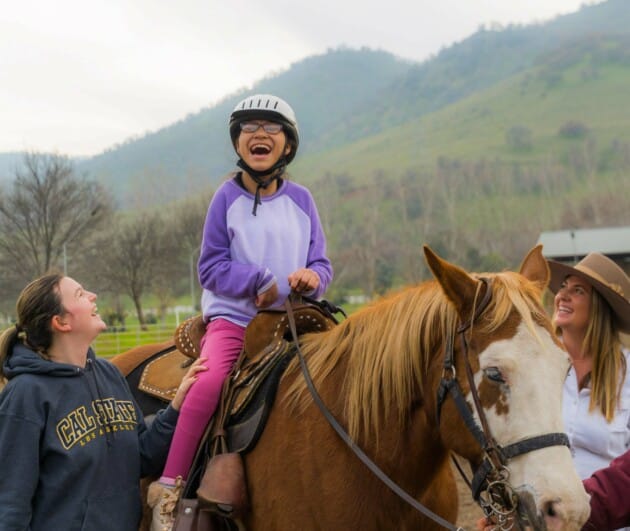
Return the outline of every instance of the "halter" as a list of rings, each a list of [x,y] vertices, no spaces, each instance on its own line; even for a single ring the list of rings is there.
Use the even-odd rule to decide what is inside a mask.
[[[441,408],[448,394],[450,394],[466,426],[478,442],[483,451],[483,459],[474,472],[472,483],[467,479],[459,466],[459,470],[471,489],[474,500],[480,505],[487,517],[493,516],[502,530],[510,529],[517,518],[522,525],[530,525],[537,529],[545,529],[545,525],[537,515],[529,500],[520,499],[509,482],[509,472],[507,465],[510,459],[534,450],[559,445],[569,446],[569,440],[565,433],[552,433],[526,438],[504,447],[500,446],[492,436],[474,381],[473,373],[468,357],[468,344],[465,333],[481,315],[487,307],[492,297],[491,282],[485,278],[480,278],[481,285],[487,288],[470,321],[457,327],[456,332],[460,340],[466,374],[475,409],[480,420],[481,427],[476,421],[464,397],[457,379],[455,365],[454,334],[448,333],[442,377],[437,392],[437,423],[440,424]],[[519,501],[523,502],[524,507],[519,506]]]

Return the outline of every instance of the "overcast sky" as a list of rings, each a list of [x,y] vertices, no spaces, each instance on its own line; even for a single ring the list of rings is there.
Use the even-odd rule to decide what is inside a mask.
[[[578,10],[586,0],[317,0],[310,2],[287,0],[16,0],[5,2],[0,12],[0,152],[28,150],[51,151],[69,155],[95,155],[114,144],[156,130],[212,104],[236,90],[250,85],[268,75],[288,68],[293,62],[341,45],[387,50],[401,57],[421,61],[440,50],[473,34],[481,24],[531,23]]]

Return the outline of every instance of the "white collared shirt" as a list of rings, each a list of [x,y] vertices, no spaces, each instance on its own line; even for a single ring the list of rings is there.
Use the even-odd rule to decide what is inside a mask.
[[[579,391],[575,370],[571,368],[564,383],[563,394],[563,416],[564,426],[571,445],[571,450],[577,472],[582,479],[590,477],[593,472],[608,465],[611,460],[623,453],[630,447],[630,372],[626,372],[626,377],[621,391],[620,402],[616,410],[614,418],[608,423],[599,409],[589,410],[591,391],[590,384]],[[630,351],[623,349],[626,360],[628,371],[630,371]]]

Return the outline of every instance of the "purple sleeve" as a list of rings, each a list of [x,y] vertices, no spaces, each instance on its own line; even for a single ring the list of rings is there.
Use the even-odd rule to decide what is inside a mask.
[[[318,287],[310,296],[317,298],[321,297],[328,287],[333,277],[333,269],[331,263],[326,254],[326,239],[315,203],[311,195],[311,206],[310,210],[311,224],[311,237],[306,267],[316,272],[320,279],[320,283]]]
[[[630,525],[630,466],[630,450],[612,461],[608,467],[597,471],[589,478],[584,480],[584,487],[590,495],[591,514],[589,519],[582,530],[595,530],[600,531],[617,529]]]
[[[201,286],[219,295],[236,298],[253,297],[257,295],[260,288],[265,286],[273,280],[273,275],[268,269],[254,265],[237,263],[232,260],[230,249],[230,238],[228,232],[226,217],[228,205],[228,197],[225,183],[215,194],[210,204],[204,225],[202,241],[198,266],[198,273]]]

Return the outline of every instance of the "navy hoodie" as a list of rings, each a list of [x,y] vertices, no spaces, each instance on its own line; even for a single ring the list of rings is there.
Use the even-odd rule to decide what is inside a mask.
[[[0,531],[31,530],[137,531],[142,511],[139,484],[141,476],[160,473],[166,459],[178,414],[172,407],[162,410],[148,428],[125,380],[115,366],[102,359],[97,359],[90,349],[85,368],[43,360],[38,354],[18,343],[5,363],[4,370],[9,380],[0,397]]]

